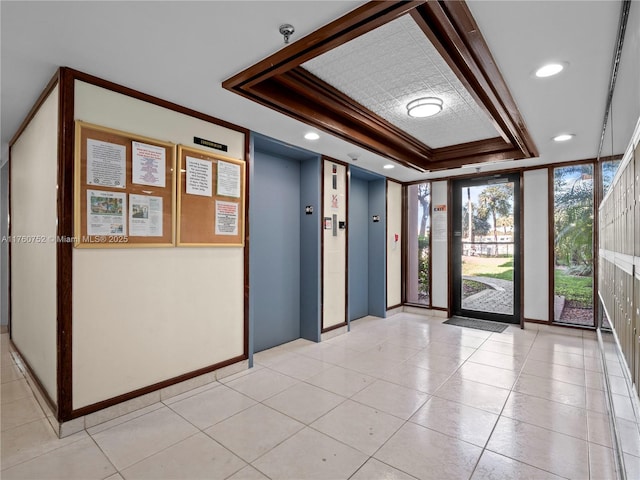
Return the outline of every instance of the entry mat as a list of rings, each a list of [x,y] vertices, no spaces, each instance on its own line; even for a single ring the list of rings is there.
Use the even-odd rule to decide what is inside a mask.
[[[482,330],[499,333],[501,333],[507,328],[509,324],[490,321],[478,319],[474,319],[454,316],[448,320],[442,323],[446,324]]]

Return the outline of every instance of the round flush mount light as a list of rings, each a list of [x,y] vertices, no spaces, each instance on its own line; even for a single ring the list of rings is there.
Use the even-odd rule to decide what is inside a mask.
[[[318,134],[314,132],[309,132],[304,135],[304,137],[305,139],[310,140],[317,140],[320,138],[319,134]]]
[[[560,63],[550,63],[542,66],[535,71],[535,76],[539,78],[544,78],[556,75],[558,74],[565,68],[566,64]]]
[[[390,164],[386,164],[382,167],[385,169],[393,169],[394,167],[394,165]]]
[[[573,134],[560,134],[552,138],[556,142],[564,142],[572,139],[575,135]]]
[[[407,104],[407,112],[409,116],[418,118],[429,117],[438,114],[443,108],[443,103],[442,99],[435,97],[423,97],[412,101]]]

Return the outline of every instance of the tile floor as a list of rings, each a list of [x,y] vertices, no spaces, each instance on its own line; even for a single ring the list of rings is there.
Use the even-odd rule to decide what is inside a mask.
[[[8,335],[2,335],[2,391],[1,478],[6,479],[346,479],[361,480],[384,479],[612,479],[616,476],[598,345],[594,332],[529,325],[525,331],[512,327],[500,334],[443,325],[441,319],[403,313],[384,319],[365,318],[352,323],[352,331],[318,344],[300,340],[255,355],[254,368],[59,440],[44,417],[9,350]],[[626,442],[624,455],[631,470],[640,464],[640,443]],[[629,419],[629,438],[636,424]],[[622,371],[613,370],[611,377],[622,377]]]

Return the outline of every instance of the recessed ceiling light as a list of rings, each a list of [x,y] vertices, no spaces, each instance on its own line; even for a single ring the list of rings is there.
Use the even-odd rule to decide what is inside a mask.
[[[390,164],[386,164],[382,167],[385,169],[393,169],[394,167],[394,165]]]
[[[573,134],[561,134],[554,137],[553,138],[554,141],[559,142],[564,142],[572,139],[575,135]]]
[[[319,134],[318,134],[314,132],[309,132],[304,135],[304,137],[305,139],[310,140],[317,140],[320,138]]]
[[[433,116],[443,110],[443,103],[442,99],[435,97],[423,97],[412,101],[407,104],[407,112],[409,116],[419,118]]]
[[[564,69],[565,65],[558,63],[550,63],[538,68],[535,72],[535,76],[539,78],[543,78],[548,77],[555,75],[559,73]]]

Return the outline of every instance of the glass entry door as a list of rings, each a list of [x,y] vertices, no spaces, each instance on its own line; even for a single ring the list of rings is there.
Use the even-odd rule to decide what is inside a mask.
[[[452,190],[453,262],[453,309],[454,315],[520,324],[520,234],[519,216],[520,174],[512,174],[454,181]]]

